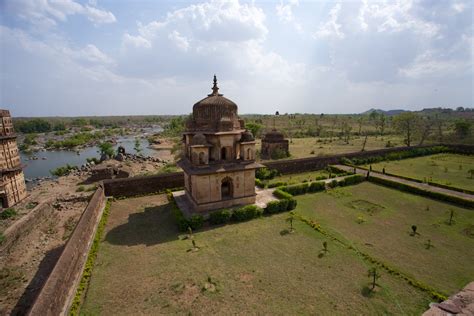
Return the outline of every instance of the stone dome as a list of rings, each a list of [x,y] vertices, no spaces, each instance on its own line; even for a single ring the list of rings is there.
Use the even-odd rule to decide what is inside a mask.
[[[246,131],[242,133],[241,140],[241,142],[247,142],[254,141],[255,139],[253,135],[250,131],[246,130]]]
[[[238,107],[234,102],[226,98],[221,94],[218,93],[217,80],[214,75],[214,81],[213,92],[203,99],[194,104],[192,118],[189,124],[190,129],[200,130],[207,129],[216,129],[220,130],[220,126],[225,127],[225,131],[229,128],[227,123],[221,124],[220,122],[230,121],[231,128],[240,128],[240,124],[237,113]]]
[[[274,129],[273,130],[265,134],[264,139],[267,140],[282,140],[284,139],[284,135],[280,132]]]
[[[204,134],[200,133],[193,135],[191,142],[191,145],[207,145],[207,140]]]

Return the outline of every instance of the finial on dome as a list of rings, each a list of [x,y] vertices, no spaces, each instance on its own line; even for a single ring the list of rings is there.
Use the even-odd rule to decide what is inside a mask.
[[[212,95],[218,95],[218,91],[219,89],[217,85],[217,79],[215,74],[214,73],[213,84],[212,91],[213,91]]]

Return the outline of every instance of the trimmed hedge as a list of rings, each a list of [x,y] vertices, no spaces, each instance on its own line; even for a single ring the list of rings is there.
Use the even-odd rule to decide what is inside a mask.
[[[266,186],[269,188],[273,188],[282,186],[286,186],[287,184],[287,182],[279,181],[280,182],[271,183]]]
[[[196,230],[202,228],[204,223],[204,219],[202,215],[194,215],[187,219],[184,216],[184,215],[177,205],[171,192],[167,192],[167,197],[172,207],[172,211],[176,221],[179,231],[186,232],[190,226],[192,230]]]
[[[224,209],[226,210],[221,210],[210,213],[209,218],[209,222],[212,224],[224,224],[230,221],[232,214],[230,210],[228,210]]]
[[[263,213],[263,209],[255,205],[248,205],[241,208],[235,210],[232,214],[231,219],[238,222],[245,221],[262,216]]]
[[[319,181],[321,182],[311,182],[308,189],[308,192],[316,192],[325,190],[325,182]]]
[[[353,159],[342,158],[341,161],[342,163],[352,165],[350,164],[358,165],[369,164],[384,161],[399,160],[403,159],[416,157],[430,155],[440,153],[449,152],[451,151],[448,147],[444,146],[432,146],[434,147],[418,148],[414,148],[402,151],[389,153],[382,155],[375,156],[363,158],[351,158]]]
[[[474,208],[474,201],[467,200],[460,197],[449,195],[444,194],[439,192],[430,191],[420,188],[397,182],[382,178],[376,177],[369,177],[369,181],[397,189],[403,191],[428,197],[439,200],[455,204],[469,208]]]
[[[364,181],[365,179],[364,175],[356,174],[354,175],[348,176],[340,181],[338,183],[339,186],[345,186],[357,184]]]
[[[307,193],[309,189],[309,184],[307,183],[300,183],[302,184],[297,184],[293,185],[285,186],[280,187],[280,189],[294,196],[295,195],[301,195]]]
[[[278,188],[279,189],[274,190],[273,193],[274,196],[280,199],[291,199],[292,197],[292,195],[287,192],[283,191],[282,190]]]

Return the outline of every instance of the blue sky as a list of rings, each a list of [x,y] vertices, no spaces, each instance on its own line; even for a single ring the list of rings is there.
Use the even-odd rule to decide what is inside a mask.
[[[218,76],[220,91],[238,104],[240,113],[295,113],[358,113],[373,107],[385,109],[421,109],[425,107],[473,107],[473,8],[470,1],[457,0],[449,1],[296,1],[204,1],[46,0],[1,0],[0,5],[0,107],[10,109],[14,116],[136,115],[147,114],[183,114],[191,112],[193,104],[210,92],[214,72]]]

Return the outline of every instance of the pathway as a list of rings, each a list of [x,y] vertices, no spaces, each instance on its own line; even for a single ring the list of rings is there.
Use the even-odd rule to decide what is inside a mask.
[[[465,200],[474,201],[474,195],[466,193],[460,192],[438,187],[432,186],[428,184],[424,183],[420,183],[388,175],[375,172],[370,172],[370,177],[379,178],[388,180],[404,184],[422,189],[426,191],[436,192],[465,199]],[[354,167],[347,166],[343,165],[335,165],[336,168],[350,172],[354,172]],[[356,168],[356,174],[367,175],[367,170]]]

